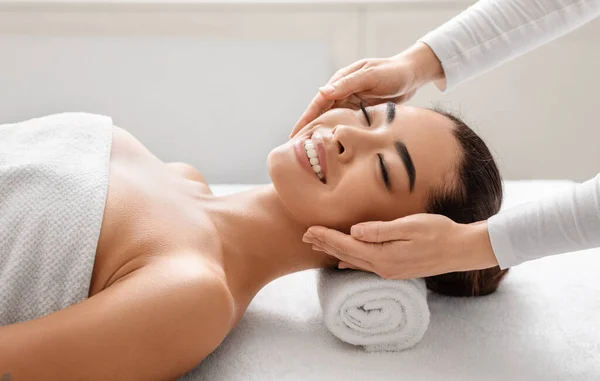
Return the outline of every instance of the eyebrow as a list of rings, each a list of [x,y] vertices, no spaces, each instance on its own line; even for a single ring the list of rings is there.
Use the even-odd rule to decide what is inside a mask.
[[[409,178],[410,192],[412,193],[414,189],[415,182],[416,176],[416,172],[415,167],[410,154],[405,144],[402,141],[398,140],[394,142],[395,148],[400,158],[403,163],[406,170]],[[386,105],[386,121],[388,125],[393,122],[395,118],[396,112],[396,105],[394,102],[388,101]]]
[[[414,164],[405,144],[399,140],[394,142],[395,148],[403,163],[407,172],[409,178],[410,190],[411,194],[413,192],[415,183],[416,175]]]
[[[396,111],[396,105],[394,102],[388,101],[386,105],[387,106],[386,115],[386,123],[389,124],[393,122],[395,117]]]

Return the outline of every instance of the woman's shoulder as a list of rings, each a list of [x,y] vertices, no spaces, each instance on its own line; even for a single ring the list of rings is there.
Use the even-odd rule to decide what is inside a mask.
[[[113,285],[137,274],[149,279],[158,286],[165,287],[183,287],[190,292],[201,292],[204,297],[211,299],[214,303],[210,303],[211,307],[219,306],[219,311],[226,316],[229,311],[233,312],[234,302],[223,269],[217,264],[212,262],[211,257],[197,252],[185,251],[181,253],[173,253],[167,256],[155,256],[146,264],[142,266],[137,270],[122,277],[117,281]]]
[[[54,374],[56,379],[68,377],[82,379],[91,374],[98,379],[106,379],[118,374],[124,379],[174,379],[189,371],[219,346],[231,329],[233,318],[233,303],[228,289],[218,273],[208,266],[202,266],[202,261],[183,255],[154,261],[129,274],[101,292],[75,305],[42,318],[7,327],[0,327],[1,336],[0,347],[4,356],[1,362],[23,379],[39,379],[41,369],[47,374]],[[43,331],[48,333],[42,340],[37,332]],[[29,361],[34,361],[41,366],[31,367]],[[74,358],[78,367],[71,367]]]
[[[174,303],[180,303],[189,304],[186,308],[193,317],[192,321],[205,325],[201,331],[206,344],[213,343],[217,346],[233,327],[236,314],[236,303],[228,284],[224,271],[217,263],[213,263],[209,256],[204,256],[200,253],[192,252],[176,254],[166,258],[157,260],[156,263],[148,266],[149,279],[166,288],[172,287],[180,291],[173,295]]]
[[[120,286],[130,288],[131,297],[142,297],[139,290],[146,289],[149,295],[164,294],[163,304],[164,308],[156,311],[157,314],[171,315],[176,311],[185,312],[189,317],[189,324],[200,324],[204,326],[197,331],[201,336],[204,345],[218,345],[233,327],[233,321],[236,314],[235,302],[222,269],[199,253],[186,252],[154,259],[137,270],[122,277],[110,286],[125,283]]]
[[[208,184],[205,179],[203,175],[194,167],[190,164],[182,162],[171,162],[165,164],[172,170],[188,180],[195,181],[203,185],[204,191],[209,194],[212,194]]]

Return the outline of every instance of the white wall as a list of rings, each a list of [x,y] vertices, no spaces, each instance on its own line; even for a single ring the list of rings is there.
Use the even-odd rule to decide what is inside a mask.
[[[142,3],[98,1],[90,7],[84,1],[40,2],[32,7],[21,2],[0,1],[0,123],[66,110],[81,110],[111,115],[116,123],[129,130],[162,159],[188,161],[203,171],[210,182],[268,182],[265,160],[270,149],[286,140],[290,129],[316,90],[336,69],[365,56],[391,56],[412,43],[418,37],[464,9],[471,1],[360,2],[329,4],[301,4],[223,5],[189,1],[185,5],[158,1]],[[430,87],[422,90],[412,103],[426,106],[437,100],[450,109],[457,109],[484,136],[498,157],[505,178],[568,178],[582,181],[600,171],[600,150],[596,149],[600,136],[596,113],[600,103],[592,90],[600,88],[600,40],[600,19],[580,30],[445,95]]]
[[[326,46],[317,42],[216,41],[187,37],[44,37],[0,37],[0,46],[8,59],[0,60],[0,72],[5,73],[0,90],[0,118],[3,122],[24,120],[30,117],[65,111],[83,111],[110,115],[115,123],[129,130],[156,155],[166,161],[185,161],[193,164],[212,182],[269,182],[265,164],[268,152],[275,146],[284,142],[307,96],[315,90],[306,79],[327,81],[329,62]],[[289,70],[302,70],[302,75],[289,77]]]

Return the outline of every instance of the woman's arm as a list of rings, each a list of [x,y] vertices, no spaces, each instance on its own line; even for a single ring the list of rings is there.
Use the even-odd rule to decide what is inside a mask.
[[[446,91],[509,60],[517,57],[565,34],[579,27],[600,15],[600,0],[481,0],[448,22],[422,37],[419,41],[426,43],[435,53],[442,65],[445,76],[445,87]],[[435,83],[440,89],[444,89],[444,80]]]
[[[233,313],[232,298],[223,283],[196,260],[170,259],[152,263],[125,276],[107,289],[80,303],[41,318],[0,328],[0,375],[9,372],[14,380],[62,380],[175,380],[190,370],[219,345],[230,329]]]

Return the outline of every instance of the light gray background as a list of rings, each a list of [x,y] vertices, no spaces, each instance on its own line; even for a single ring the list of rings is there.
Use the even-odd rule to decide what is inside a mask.
[[[127,129],[160,158],[166,161],[184,161],[193,164],[213,183],[248,183],[267,182],[266,157],[272,148],[286,141],[291,128],[305,105],[305,98],[314,92],[314,80],[326,81],[328,77],[328,55],[324,44],[300,42],[256,42],[206,41],[200,38],[172,37],[103,37],[89,38],[16,36],[0,38],[4,59],[0,61],[0,72],[4,73],[0,88],[0,122],[11,122],[63,111],[84,111],[112,116],[115,124]],[[288,74],[297,68],[301,71],[293,76]]]
[[[211,183],[260,183],[269,181],[266,165],[268,151],[285,141],[291,128],[317,90],[339,68],[363,57],[385,57],[399,52],[427,32],[459,13],[474,2],[469,0],[363,1],[279,1],[259,2],[247,0],[239,2],[191,0],[183,1],[106,1],[64,0],[31,2],[0,0],[0,124],[61,111],[88,111],[111,115],[117,124],[129,130],[164,161],[187,161],[199,168]],[[600,20],[596,20],[581,29],[463,85],[446,95],[430,85],[420,91],[410,105],[427,106],[440,102],[447,108],[459,111],[468,123],[487,141],[498,160],[504,179],[561,179],[584,180],[600,172],[600,131],[598,120],[600,77]]]

